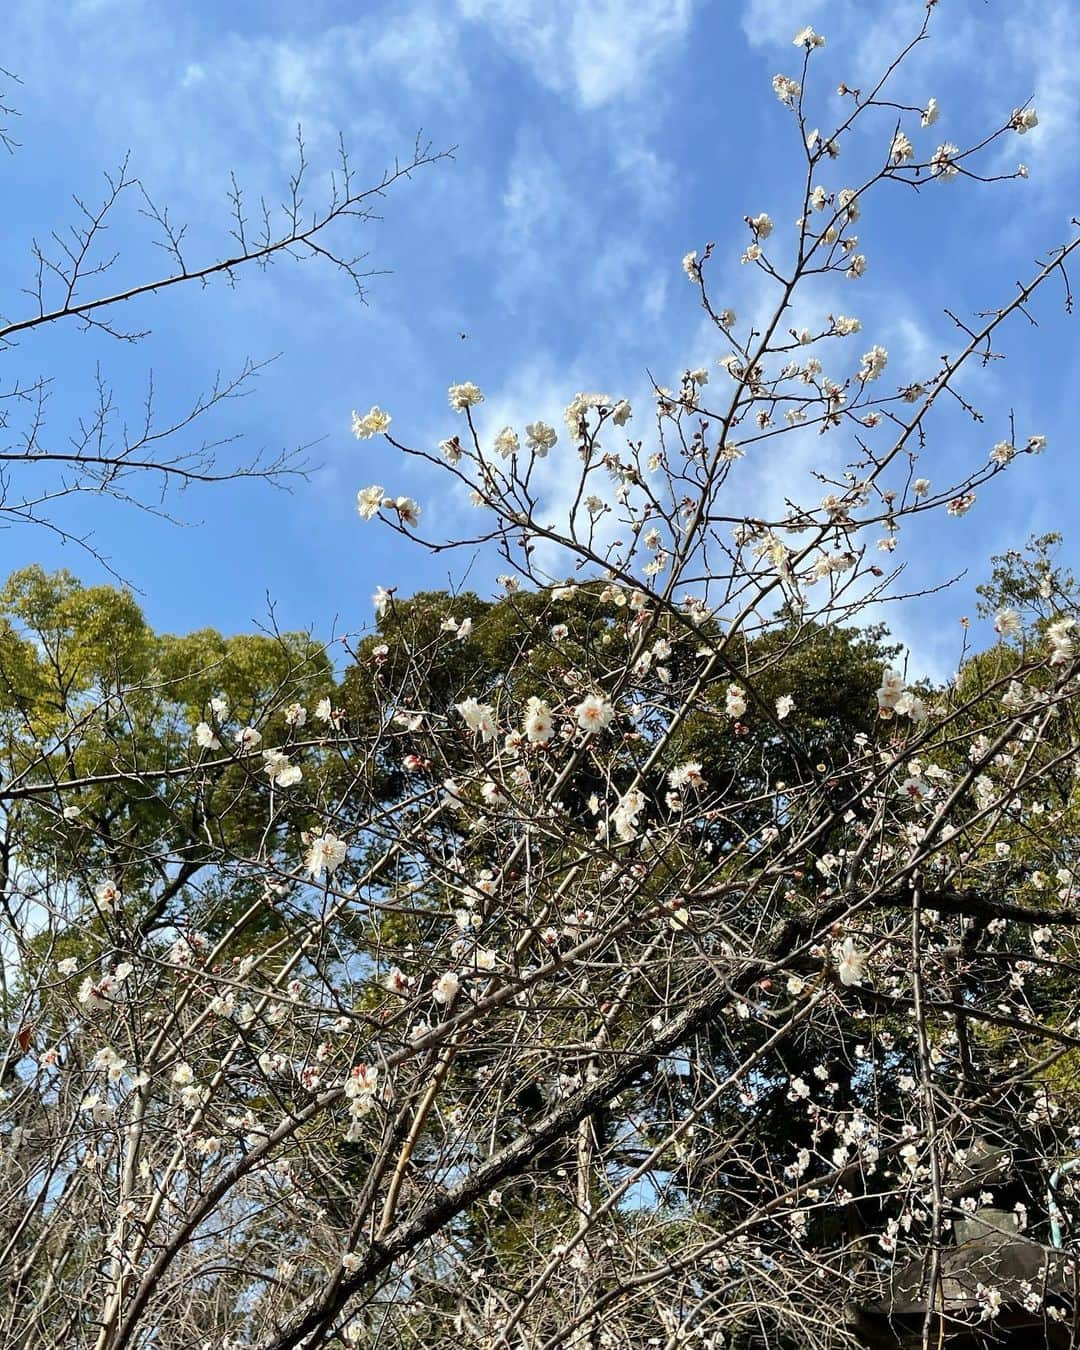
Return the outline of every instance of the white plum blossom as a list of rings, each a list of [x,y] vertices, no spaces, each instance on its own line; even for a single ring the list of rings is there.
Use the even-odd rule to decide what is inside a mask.
[[[879,712],[882,716],[891,716],[904,692],[906,683],[903,675],[898,671],[888,668],[883,675],[881,685],[877,692],[877,696]]]
[[[1053,668],[1067,664],[1074,659],[1076,652],[1076,642],[1072,632],[1076,621],[1071,617],[1067,616],[1056,620],[1047,627],[1047,640],[1050,647],[1050,656],[1049,663]]]
[[[368,439],[377,434],[385,433],[391,424],[392,416],[377,406],[373,406],[368,413],[362,416],[354,411],[352,415],[352,433],[359,439]]]
[[[789,716],[794,707],[794,698],[789,694],[785,694],[778,697],[776,701],[776,712],[779,720],[784,720]]]
[[[546,457],[557,441],[557,433],[551,426],[542,421],[536,421],[525,426],[527,448],[535,455],[540,458]]]
[[[748,705],[746,690],[736,684],[730,684],[727,688],[725,696],[725,712],[730,717],[738,719],[745,715]]]
[[[574,709],[575,718],[580,729],[590,735],[605,729],[610,726],[614,718],[614,708],[612,704],[598,695],[587,695]]]
[[[362,519],[371,520],[378,512],[384,500],[384,488],[380,485],[372,485],[357,491],[357,510]]]
[[[579,392],[566,407],[564,416],[569,433],[575,440],[585,434],[587,415],[590,409],[610,408],[614,402],[610,395],[600,392]]]
[[[862,366],[856,378],[865,383],[877,379],[885,368],[888,360],[888,352],[880,346],[876,345],[861,357]]]
[[[217,750],[221,748],[221,742],[210,725],[204,721],[200,721],[195,728],[194,737],[196,744],[200,749]]]
[[[756,216],[748,218],[748,223],[759,239],[767,238],[772,233],[773,227],[773,223],[770,217],[767,213],[763,212]]]
[[[980,1282],[976,1285],[976,1293],[980,1306],[980,1321],[991,1321],[996,1319],[1001,1312],[1003,1297],[1001,1290],[995,1287],[989,1287]]]
[[[439,976],[434,983],[432,993],[435,1002],[443,1006],[447,1006],[453,1001],[460,989],[460,978],[454,971],[448,971]]]
[[[347,844],[329,831],[317,834],[309,841],[305,864],[305,869],[313,879],[317,879],[325,872],[329,877],[344,861],[347,854]]]
[[[303,775],[300,766],[291,763],[288,757],[283,751],[275,750],[263,750],[264,770],[273,786],[279,788],[286,788],[294,785],[302,780]]]
[[[853,938],[849,937],[834,947],[834,960],[839,980],[845,986],[861,985],[865,978],[865,969],[868,958],[868,953],[857,948]]]
[[[463,411],[484,402],[484,395],[475,383],[466,382],[449,386],[448,399],[451,408],[455,411]]]
[[[400,521],[411,528],[415,528],[418,524],[421,512],[421,508],[413,498],[406,496],[399,496],[394,500],[393,505],[398,514]]]
[[[706,781],[701,772],[701,762],[688,762],[674,768],[669,772],[668,779],[669,787],[677,792],[686,787],[699,791],[706,787]]]
[[[1009,124],[1017,133],[1022,135],[1037,126],[1039,121],[1035,108],[1030,107],[1023,109],[1014,109]]]
[[[947,142],[937,147],[930,159],[930,171],[932,175],[944,180],[949,180],[958,176],[960,169],[954,158],[959,152],[959,147],[951,142]]]
[[[532,696],[528,701],[522,727],[524,733],[529,743],[543,745],[548,743],[554,734],[554,721],[550,707],[544,700]]]
[[[521,446],[517,433],[509,426],[505,426],[496,436],[493,443],[496,453],[503,458],[509,458],[516,454]]]
[[[492,705],[481,704],[471,695],[454,706],[472,732],[480,734],[484,743],[493,740],[498,732]]]
[[[899,165],[914,158],[914,148],[912,142],[902,130],[898,130],[894,137],[890,152],[890,158],[893,164]]]
[[[700,266],[697,259],[697,255],[696,251],[690,251],[685,254],[682,260],[682,268],[691,282],[698,282],[700,275]]]
[[[238,730],[235,735],[235,741],[238,748],[242,753],[253,750],[258,746],[262,739],[261,733],[254,726],[247,726]]]
[[[850,188],[843,188],[837,195],[837,201],[839,208],[843,211],[848,223],[853,223],[858,220],[861,213],[861,208],[858,198],[858,190]]]
[[[926,128],[936,123],[940,115],[940,111],[937,99],[931,96],[920,118],[921,126]]]
[[[793,39],[793,45],[805,47],[809,50],[813,48],[824,46],[826,41],[823,35],[817,34],[811,26],[807,25],[796,33]]]
[[[772,84],[773,90],[780,101],[788,106],[792,106],[802,93],[802,87],[799,82],[784,75],[778,74],[773,77]]]
[[[633,788],[621,797],[612,814],[612,820],[618,837],[625,842],[633,840],[637,835],[639,817],[646,804],[644,793],[638,788]]]
[[[994,631],[1001,637],[1018,636],[1022,631],[1022,621],[1020,613],[1014,608],[1004,607],[997,611],[994,622]]]
[[[120,890],[117,884],[111,880],[100,883],[95,889],[95,901],[98,908],[102,913],[109,914],[115,913],[119,906],[121,897]]]
[[[307,718],[307,710],[304,705],[298,702],[293,702],[288,705],[284,713],[284,720],[287,726],[299,729],[305,725]]]

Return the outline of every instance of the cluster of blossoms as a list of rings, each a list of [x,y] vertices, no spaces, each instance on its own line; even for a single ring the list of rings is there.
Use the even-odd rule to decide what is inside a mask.
[[[396,511],[401,523],[414,529],[418,525],[421,509],[413,498],[406,496],[392,497],[384,495],[384,488],[380,485],[372,485],[360,490],[357,495],[357,511],[363,520],[372,520],[382,508]]]
[[[374,1107],[377,1098],[379,1079],[379,1071],[377,1066],[360,1062],[351,1069],[344,1082],[343,1094],[348,1104],[350,1115],[350,1121],[345,1136],[346,1142],[355,1142],[363,1138],[362,1120]]]
[[[131,963],[123,962],[117,965],[112,972],[95,978],[88,976],[81,983],[77,996],[80,1006],[88,1013],[102,1012],[124,999],[123,987],[134,968]],[[61,975],[73,973],[76,967],[75,958],[66,958],[59,966]]]
[[[634,840],[637,836],[640,816],[646,805],[645,795],[638,787],[630,790],[621,797],[611,815],[611,821],[620,840],[627,842]]]
[[[547,701],[533,695],[527,700],[522,723],[522,734],[526,742],[535,745],[546,745],[555,734],[555,720],[553,712]],[[612,724],[615,714],[614,706],[600,695],[588,694],[572,710],[578,728],[589,736],[607,729]],[[492,705],[481,703],[471,696],[454,705],[470,731],[480,736],[484,744],[494,741],[499,734],[498,725]],[[516,741],[507,748],[516,749]]]
[[[888,356],[887,351],[879,346],[875,346],[862,356],[862,365],[857,377],[863,383],[875,380],[879,377],[887,364]]]
[[[263,750],[264,770],[273,786],[280,788],[286,788],[295,785],[301,781],[303,776],[301,766],[292,763],[287,755],[279,750]]]
[[[480,735],[484,743],[494,740],[498,732],[493,709],[491,705],[482,704],[470,696],[455,706],[457,711],[466,723],[470,731]]]
[[[928,711],[924,701],[906,688],[906,682],[902,673],[889,668],[884,672],[877,696],[879,716],[883,719],[888,719],[896,715],[907,716],[914,722],[919,723],[926,720]]]

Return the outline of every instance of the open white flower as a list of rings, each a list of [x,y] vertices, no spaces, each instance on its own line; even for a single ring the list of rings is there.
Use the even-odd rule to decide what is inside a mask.
[[[994,623],[994,631],[1001,637],[1018,636],[1022,631],[1022,619],[1020,614],[1015,608],[1003,607],[996,612]]]
[[[869,382],[878,378],[886,366],[888,359],[888,352],[880,346],[876,345],[861,357],[862,366],[856,377],[863,382]]]
[[[391,423],[391,415],[374,405],[368,413],[362,416],[354,411],[352,415],[352,432],[359,439],[367,439],[387,431]]]
[[[221,743],[211,726],[206,721],[200,721],[196,727],[194,733],[194,738],[197,746],[202,749],[217,750],[221,748]]]
[[[317,835],[310,841],[304,867],[315,880],[325,872],[330,875],[338,868],[345,859],[347,852],[347,846],[345,842],[331,833],[325,832]]]
[[[468,408],[478,405],[484,401],[484,396],[478,386],[471,382],[465,382],[460,384],[450,385],[448,392],[448,398],[450,406],[454,411],[463,411]]]
[[[773,223],[770,216],[767,213],[763,212],[756,216],[748,218],[748,223],[759,239],[763,239],[771,235],[773,228]]]
[[[280,788],[286,788],[292,786],[301,781],[303,775],[300,767],[291,763],[288,756],[279,750],[263,750],[264,770],[273,786]]]
[[[460,979],[454,971],[448,971],[437,978],[432,989],[432,996],[437,1003],[444,1006],[449,1005],[456,996],[460,988]]]
[[[610,726],[614,718],[614,708],[612,704],[598,695],[588,695],[577,706],[574,711],[578,726],[589,735],[594,734]]]
[[[380,485],[372,485],[357,491],[357,510],[362,519],[370,520],[377,514],[382,504],[384,496],[384,488]]]
[[[494,440],[494,448],[497,454],[504,458],[509,458],[517,453],[520,447],[520,443],[517,433],[509,426],[505,426],[497,435]]]
[[[802,85],[797,81],[780,73],[772,78],[772,85],[774,92],[781,102],[792,107],[802,92]]]
[[[95,899],[97,906],[101,912],[108,914],[114,913],[120,902],[120,890],[114,881],[106,881],[99,884],[95,889]]]
[[[497,733],[497,727],[491,705],[480,704],[474,697],[469,697],[455,705],[456,710],[465,721],[470,730],[480,734],[484,743],[493,740]]]
[[[848,986],[862,985],[865,978],[865,971],[869,953],[857,948],[853,938],[849,937],[834,947],[834,958],[838,977],[843,985]]]
[[[686,787],[696,790],[700,790],[706,787],[706,781],[701,772],[701,764],[697,762],[689,762],[678,766],[671,770],[668,776],[668,783],[671,789],[678,791]]]
[[[530,744],[546,744],[551,740],[554,733],[554,719],[549,705],[543,700],[534,697],[529,699],[521,728]]]
[[[531,422],[525,426],[527,448],[535,455],[540,458],[546,457],[552,447],[556,444],[558,437],[554,428],[542,421]]]
[[[393,502],[401,523],[414,529],[418,524],[421,512],[421,508],[413,498],[406,496],[400,496]]]
[[[238,748],[241,752],[253,750],[258,746],[262,739],[261,733],[254,726],[247,726],[237,731],[235,735],[235,741]]]

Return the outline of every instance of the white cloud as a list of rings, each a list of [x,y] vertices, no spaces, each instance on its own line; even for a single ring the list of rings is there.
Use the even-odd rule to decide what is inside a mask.
[[[496,40],[531,68],[534,78],[543,86],[557,92],[571,92],[584,108],[595,108],[636,92],[654,64],[673,50],[688,35],[692,14],[692,0],[595,0],[587,6],[575,0],[457,0],[464,18],[487,25]]]

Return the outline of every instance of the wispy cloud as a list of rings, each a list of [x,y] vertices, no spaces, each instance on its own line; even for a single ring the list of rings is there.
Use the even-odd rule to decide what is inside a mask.
[[[586,6],[574,0],[458,0],[459,10],[467,19],[486,25],[497,41],[530,71],[537,83],[557,93],[571,93],[584,109],[596,108],[620,98],[633,97],[653,65],[670,57],[688,33],[692,14],[692,0],[597,0]]]

